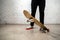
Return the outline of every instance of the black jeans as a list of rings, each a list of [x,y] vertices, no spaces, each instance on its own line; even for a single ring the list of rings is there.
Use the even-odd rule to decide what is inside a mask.
[[[31,14],[34,18],[35,17],[37,6],[39,6],[39,10],[40,14],[39,13],[40,18],[39,16],[40,20],[40,21],[43,25],[44,23],[44,14],[45,4],[45,0],[32,0],[31,5]],[[34,22],[31,22],[30,25],[33,26],[34,26]]]

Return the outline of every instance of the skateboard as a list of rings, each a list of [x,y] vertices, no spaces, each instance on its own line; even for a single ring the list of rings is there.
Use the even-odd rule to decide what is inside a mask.
[[[26,18],[32,21],[29,22],[34,22],[36,24],[40,27],[40,31],[45,32],[49,32],[49,29],[48,29],[40,22],[31,15],[30,14],[27,10],[23,10],[23,12]]]

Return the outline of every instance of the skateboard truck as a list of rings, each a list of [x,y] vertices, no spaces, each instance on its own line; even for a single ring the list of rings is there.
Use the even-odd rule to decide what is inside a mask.
[[[45,32],[43,33],[49,32],[49,28],[48,30],[45,26],[44,28],[40,28],[40,31]]]
[[[28,19],[27,22],[34,22],[33,18],[32,17]]]

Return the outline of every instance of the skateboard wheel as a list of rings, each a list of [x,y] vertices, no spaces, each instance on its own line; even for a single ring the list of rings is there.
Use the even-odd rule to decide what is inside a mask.
[[[29,20],[26,21],[29,22]]]
[[[42,29],[44,28],[40,28],[40,31],[44,30]]]
[[[43,30],[43,28],[40,28],[40,30],[42,33],[46,33],[46,30]]]

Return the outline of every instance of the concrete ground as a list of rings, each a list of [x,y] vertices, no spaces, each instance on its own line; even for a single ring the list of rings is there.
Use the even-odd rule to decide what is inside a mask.
[[[33,30],[26,30],[26,27],[29,27],[29,25],[0,25],[0,40],[60,40],[60,25],[44,25],[51,30],[50,31],[49,33],[42,33],[40,30],[39,32],[39,27],[36,25],[35,25]]]

